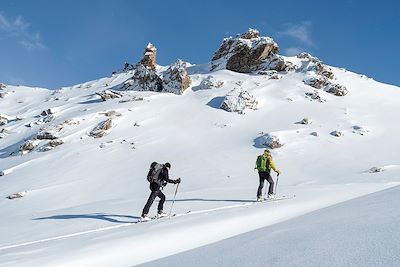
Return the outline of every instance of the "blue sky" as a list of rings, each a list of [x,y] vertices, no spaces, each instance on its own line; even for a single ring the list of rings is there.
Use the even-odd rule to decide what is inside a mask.
[[[65,1],[37,0],[33,1],[1,0],[0,5],[0,82],[55,88],[66,86],[110,75],[113,70],[122,68],[124,62],[136,63],[142,57],[144,46],[151,41],[158,49],[157,60],[160,65],[167,65],[179,58],[194,63],[205,63],[209,61],[224,37],[243,32],[250,27],[258,29],[262,35],[270,36],[280,45],[282,55],[290,55],[302,51],[308,51],[330,65],[344,67],[352,71],[365,74],[381,82],[400,85],[399,65],[400,61],[400,2],[392,0],[368,1],[339,0],[335,1],[212,1],[208,0],[196,1],[129,1],[125,0],[103,1],[79,1],[73,0]]]

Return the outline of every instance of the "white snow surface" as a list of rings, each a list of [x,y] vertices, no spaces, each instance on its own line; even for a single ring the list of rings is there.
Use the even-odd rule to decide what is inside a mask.
[[[209,245],[141,265],[162,267],[173,266],[194,266],[199,267],[224,266],[229,267],[240,266],[273,266],[277,267],[298,266],[318,267],[347,266],[398,266],[400,259],[400,249],[398,242],[400,235],[398,228],[400,221],[400,211],[397,206],[400,196],[400,186],[335,205],[280,223],[237,236]]]
[[[400,112],[400,91],[398,87],[386,85],[345,70],[332,67],[338,83],[345,85],[349,92],[346,96],[340,97],[318,90],[325,102],[312,101],[304,95],[315,90],[303,83],[305,73],[290,72],[277,81],[262,75],[242,74],[224,70],[209,72],[209,65],[193,66],[187,68],[194,88],[210,75],[225,83],[223,87],[206,90],[186,90],[183,95],[150,92],[120,91],[123,97],[102,102],[95,92],[116,88],[132,76],[127,72],[78,85],[54,90],[8,85],[3,91],[8,92],[7,98],[0,99],[0,113],[12,118],[0,130],[6,129],[7,134],[0,139],[0,210],[1,218],[0,237],[0,266],[131,266],[162,258],[275,224],[319,209],[395,186],[400,184],[400,152],[398,116]],[[182,178],[173,212],[180,216],[146,223],[136,223],[150,192],[146,175],[152,161],[172,163],[170,178]],[[285,145],[272,151],[275,163],[282,173],[278,181],[277,195],[297,195],[293,199],[272,203],[254,203],[258,184],[258,176],[254,169],[255,159],[264,149],[256,140],[266,132],[277,136]],[[219,109],[222,100],[238,84],[258,100],[257,110],[246,110],[245,115]],[[64,143],[46,152],[39,151],[50,140],[41,140],[34,150],[24,155],[18,152],[23,142],[33,139],[42,128],[55,129],[59,125],[64,125],[57,135]],[[92,138],[89,131],[106,119],[105,112],[112,110],[122,115],[113,117],[113,126],[103,138]],[[53,120],[47,123],[35,124],[43,110],[50,108],[54,114]],[[170,211],[175,185],[168,185],[164,190],[168,200],[165,204],[165,212]],[[26,191],[25,197],[11,200],[5,198],[11,194]],[[295,123],[306,117],[312,119],[312,125],[302,125]],[[369,130],[362,135],[353,130],[360,125]],[[339,138],[329,134],[333,131],[341,131],[345,134]],[[374,173],[368,171],[373,167],[380,167],[385,171]],[[320,231],[330,227],[325,224],[315,226]],[[157,202],[151,208],[151,215],[156,213]],[[142,101],[119,101],[142,98]],[[318,136],[311,136],[311,132],[318,132]]]

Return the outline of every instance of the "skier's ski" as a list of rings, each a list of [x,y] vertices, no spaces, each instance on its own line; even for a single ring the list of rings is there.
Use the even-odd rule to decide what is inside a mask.
[[[262,201],[257,201],[261,203],[264,202],[273,202],[285,200],[294,198],[297,196],[295,195],[291,195],[285,196],[286,195],[272,198],[264,198],[264,200]]]
[[[144,220],[138,219],[140,220],[136,222],[139,223],[150,222],[156,220],[171,218],[176,217],[177,217],[189,214],[192,211],[188,211],[184,213],[176,213],[169,215],[161,217],[155,216],[150,217],[149,216],[150,220]]]

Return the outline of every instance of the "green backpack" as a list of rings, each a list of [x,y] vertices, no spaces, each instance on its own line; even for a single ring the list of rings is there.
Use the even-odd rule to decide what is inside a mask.
[[[257,158],[256,165],[256,169],[257,167],[258,172],[264,172],[268,171],[269,167],[268,164],[269,166],[269,161],[267,159],[264,155],[259,155]]]

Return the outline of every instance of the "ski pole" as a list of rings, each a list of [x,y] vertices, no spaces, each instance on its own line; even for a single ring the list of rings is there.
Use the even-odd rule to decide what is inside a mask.
[[[170,218],[172,211],[173,207],[175,200],[175,199],[178,189],[180,183],[178,183],[176,187],[176,189],[174,195],[173,201],[170,209],[169,216]]]
[[[275,187],[275,195],[276,197],[277,190],[279,179],[279,174],[277,174],[277,179]]]

